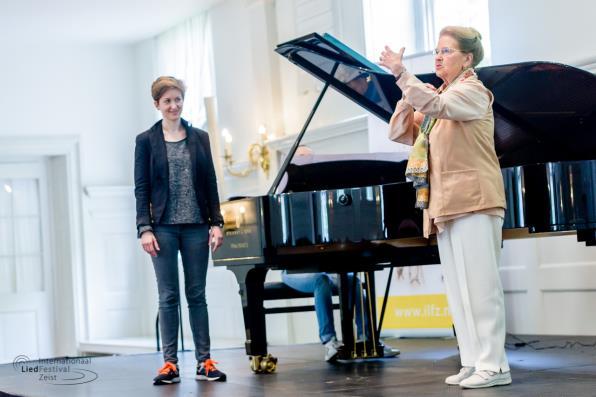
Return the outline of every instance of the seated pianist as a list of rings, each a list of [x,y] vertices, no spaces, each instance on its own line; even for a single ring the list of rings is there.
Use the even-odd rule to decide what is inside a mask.
[[[338,288],[338,277],[334,274],[328,274],[323,272],[315,273],[304,273],[292,274],[284,270],[282,273],[282,279],[285,284],[294,289],[304,293],[314,293],[315,309],[319,330],[319,337],[325,349],[324,359],[328,362],[336,361],[341,344],[336,336],[333,313],[333,307],[332,302],[333,290]],[[368,321],[368,315],[361,316],[357,314],[355,317],[358,341],[370,340]],[[385,345],[383,348],[383,357],[396,357],[401,351],[389,347]],[[361,305],[361,301],[362,288],[357,287],[355,296],[356,302],[356,313],[361,313],[362,309]],[[348,285],[352,285],[354,278],[357,286],[361,281],[351,273],[348,277]],[[361,318],[364,317],[364,325]]]
[[[329,274],[321,272],[317,273],[289,273],[285,269],[282,273],[282,281],[288,286],[300,292],[314,294],[315,305],[315,309],[319,330],[319,337],[325,349],[324,359],[328,362],[336,361],[341,344],[336,337],[333,313],[333,306],[332,301],[333,291],[338,289],[338,277],[334,274]],[[366,321],[368,315],[362,316],[356,315],[357,340],[361,341],[370,339],[368,321]],[[301,157],[301,164],[304,160],[308,161],[307,156],[312,156],[313,150],[306,146],[299,146],[296,151],[295,157]],[[401,352],[397,349],[393,349],[387,346],[383,346],[384,357],[395,357]],[[362,288],[356,288],[356,313],[362,313],[361,301]],[[360,285],[360,280],[351,273],[348,277],[349,285],[353,284],[355,278],[356,285]],[[285,186],[284,181],[280,186]],[[364,325],[362,320],[364,316]]]

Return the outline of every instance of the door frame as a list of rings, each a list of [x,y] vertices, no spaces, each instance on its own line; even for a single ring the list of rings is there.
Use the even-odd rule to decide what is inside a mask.
[[[87,333],[85,284],[82,221],[82,188],[80,174],[80,145],[78,136],[0,136],[0,158],[8,162],[42,157],[47,166],[49,221],[53,285],[55,352],[57,356],[77,355],[79,343]]]

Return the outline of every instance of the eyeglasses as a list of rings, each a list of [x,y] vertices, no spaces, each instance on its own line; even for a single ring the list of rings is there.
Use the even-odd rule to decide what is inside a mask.
[[[463,52],[460,50],[448,47],[443,47],[441,48],[436,48],[433,50],[433,54],[435,55],[439,55],[440,54],[443,56],[449,55],[456,52]]]

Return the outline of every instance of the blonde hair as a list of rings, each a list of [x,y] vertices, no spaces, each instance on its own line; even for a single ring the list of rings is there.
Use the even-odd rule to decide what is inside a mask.
[[[482,60],[484,56],[484,50],[481,42],[482,36],[477,30],[471,27],[453,26],[448,26],[441,29],[439,36],[447,35],[455,39],[458,43],[460,52],[472,54],[473,57],[472,62],[472,67],[476,67]]]
[[[154,101],[158,102],[167,90],[174,88],[180,90],[183,99],[185,95],[186,87],[183,81],[174,77],[170,76],[160,76],[152,83],[151,88],[151,94]]]

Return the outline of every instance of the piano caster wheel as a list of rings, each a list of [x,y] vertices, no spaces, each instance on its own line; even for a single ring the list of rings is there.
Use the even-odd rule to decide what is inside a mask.
[[[277,364],[277,358],[272,356],[269,353],[266,357],[260,356],[249,356],[250,362],[250,366],[252,371],[258,374],[263,373],[271,373],[275,372]]]
[[[261,371],[265,373],[272,373],[276,370],[277,364],[277,358],[272,356],[269,354],[261,361],[260,365]]]

